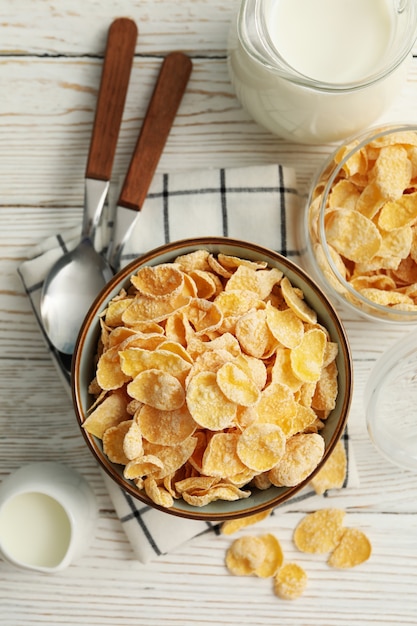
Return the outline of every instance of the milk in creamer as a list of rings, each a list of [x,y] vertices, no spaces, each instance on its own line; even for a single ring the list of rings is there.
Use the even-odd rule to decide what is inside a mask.
[[[53,498],[46,494],[35,492],[28,492],[17,495],[9,500],[2,508],[0,515],[0,536],[4,552],[9,558],[23,566],[41,568],[55,568],[62,562],[68,550],[71,538],[71,525],[67,514],[63,507]]]

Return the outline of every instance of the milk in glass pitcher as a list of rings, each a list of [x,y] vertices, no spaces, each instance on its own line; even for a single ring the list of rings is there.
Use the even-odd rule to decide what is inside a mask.
[[[402,89],[406,76],[408,60],[417,35],[417,0],[243,0],[238,16],[231,29],[228,60],[230,74],[238,99],[254,120],[273,133],[292,141],[312,144],[337,141],[359,131],[373,122],[385,112]]]

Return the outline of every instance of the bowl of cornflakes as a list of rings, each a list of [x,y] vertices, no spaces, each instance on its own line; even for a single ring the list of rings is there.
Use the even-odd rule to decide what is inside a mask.
[[[316,283],[295,263],[275,252],[251,243],[225,238],[202,238],[175,242],[153,250],[126,266],[111,280],[92,305],[81,328],[73,358],[72,391],[76,416],[87,444],[97,461],[117,484],[131,496],[158,509],[186,518],[224,521],[270,510],[304,488],[323,466],[344,432],[352,396],[352,365],[348,339],[334,307]]]
[[[304,265],[331,296],[367,318],[390,322],[417,323],[417,125],[393,125],[369,130],[339,146],[329,157],[314,179],[308,199],[302,237]]]

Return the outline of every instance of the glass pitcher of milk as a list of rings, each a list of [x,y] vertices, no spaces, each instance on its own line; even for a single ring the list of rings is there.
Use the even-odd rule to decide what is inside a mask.
[[[417,0],[243,0],[237,18],[230,31],[228,62],[231,79],[238,99],[254,120],[273,133],[292,141],[312,144],[337,141],[355,133],[372,123],[388,108],[401,90],[406,78],[408,60],[417,35]]]

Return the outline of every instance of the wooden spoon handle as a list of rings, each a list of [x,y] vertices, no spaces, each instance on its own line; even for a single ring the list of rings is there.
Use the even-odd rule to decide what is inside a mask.
[[[139,212],[145,199],[161,154],[163,150],[191,73],[192,63],[188,56],[180,52],[173,52],[168,55],[163,62],[142,126],[119,198],[118,205]]]
[[[109,30],[94,123],[86,170],[86,177],[106,181],[110,180],[127,92],[137,39],[137,26],[133,20],[126,18],[120,18],[113,21]]]

